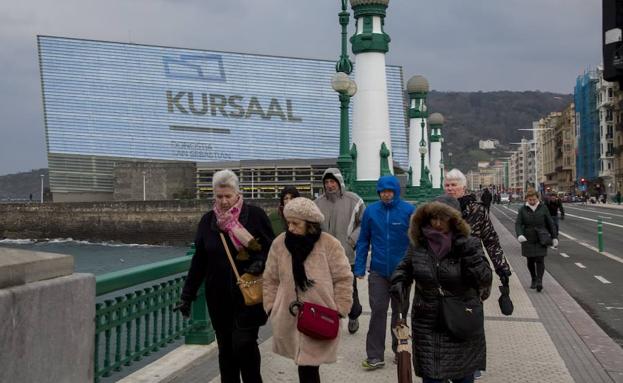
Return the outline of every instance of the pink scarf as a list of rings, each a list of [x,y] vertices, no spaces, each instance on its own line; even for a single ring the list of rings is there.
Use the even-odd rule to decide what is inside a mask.
[[[217,203],[214,203],[213,210],[216,214],[217,224],[220,230],[226,232],[237,250],[248,247],[250,242],[255,238],[240,224],[239,219],[243,202],[242,196],[239,196],[237,202],[229,210],[223,211],[219,209]]]

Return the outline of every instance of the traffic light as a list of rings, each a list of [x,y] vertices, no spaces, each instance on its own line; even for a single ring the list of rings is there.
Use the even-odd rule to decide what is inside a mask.
[[[581,178],[581,180],[580,180],[582,184],[585,184],[586,183],[586,179],[585,178]]]

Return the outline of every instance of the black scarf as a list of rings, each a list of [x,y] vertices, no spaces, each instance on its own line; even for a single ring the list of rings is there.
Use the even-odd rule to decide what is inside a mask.
[[[304,262],[313,249],[315,244],[320,237],[321,233],[320,231],[314,234],[297,235],[286,230],[285,245],[292,257],[292,269],[294,280],[296,285],[301,291],[305,291],[314,284],[314,281],[307,278],[304,266]]]

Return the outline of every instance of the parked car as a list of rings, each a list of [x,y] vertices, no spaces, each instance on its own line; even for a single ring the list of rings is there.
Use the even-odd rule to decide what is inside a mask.
[[[509,204],[510,202],[510,195],[507,193],[501,193],[500,196],[500,203],[503,204]]]

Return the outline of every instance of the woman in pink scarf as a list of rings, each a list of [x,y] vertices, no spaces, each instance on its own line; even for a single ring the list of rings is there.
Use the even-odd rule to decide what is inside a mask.
[[[219,364],[222,383],[239,383],[241,378],[244,383],[261,383],[260,366],[261,362],[257,341],[259,327],[266,323],[267,317],[261,304],[246,306],[237,284],[236,279],[220,237],[221,233],[225,236],[226,242],[239,273],[262,274],[268,251],[274,238],[271,224],[265,212],[260,208],[245,203],[239,189],[238,178],[232,171],[227,169],[215,173],[213,177],[214,203],[213,209],[204,215],[198,226],[195,242],[196,249],[181,297],[180,311],[187,317],[190,313],[190,303],[196,298],[196,294],[202,283],[205,282],[207,306],[216,336],[219,352]]]

